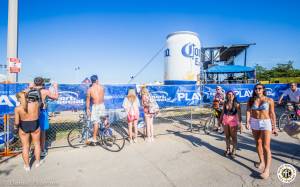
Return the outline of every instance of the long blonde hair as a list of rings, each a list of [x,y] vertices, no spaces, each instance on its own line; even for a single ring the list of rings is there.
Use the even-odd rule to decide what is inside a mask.
[[[133,103],[134,102],[135,102],[137,97],[136,94],[135,89],[130,89],[129,88],[127,97],[129,101]]]
[[[18,100],[25,111],[27,114],[28,112],[28,103],[26,97],[26,92],[24,91],[22,91],[16,94],[17,100]]]
[[[141,92],[141,96],[145,95],[149,96],[149,92],[147,88],[146,87],[142,87]]]

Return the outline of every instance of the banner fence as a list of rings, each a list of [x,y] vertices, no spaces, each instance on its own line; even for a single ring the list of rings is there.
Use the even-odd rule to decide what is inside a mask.
[[[183,124],[190,128],[201,123],[206,116],[206,112],[201,110],[206,107],[202,107],[212,103],[216,86],[221,86],[225,92],[230,90],[234,91],[239,102],[244,103],[251,97],[253,90],[255,84],[226,84],[222,85],[210,84],[204,85],[152,85],[147,87],[151,95],[157,102],[160,108],[160,115],[155,119],[154,123],[162,123]],[[83,114],[85,109],[86,92],[89,86],[86,84],[59,84],[59,97],[57,101],[48,101],[48,108],[51,126],[47,133],[47,142],[49,147],[62,146],[67,146],[66,137],[69,131],[79,125],[79,116]],[[16,135],[12,133],[14,121],[14,109],[18,104],[16,97],[17,93],[27,88],[29,84],[0,84],[0,153],[8,144],[13,151],[18,151],[21,145]],[[125,120],[126,115],[122,108],[123,101],[127,94],[128,90],[134,88],[139,94],[141,86],[133,84],[125,85],[104,85],[105,91],[105,106],[108,112],[112,124],[117,124],[124,127],[124,133],[126,133],[127,124]],[[288,88],[288,84],[266,84],[267,96],[273,98],[276,102],[284,90]],[[6,115],[10,116],[8,123],[5,123],[4,116]],[[140,119],[143,119],[143,111],[141,107],[141,114]]]

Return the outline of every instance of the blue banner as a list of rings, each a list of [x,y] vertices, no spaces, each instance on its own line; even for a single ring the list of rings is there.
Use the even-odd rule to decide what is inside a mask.
[[[124,99],[127,95],[129,89],[135,89],[137,85],[133,84],[128,84],[130,85],[105,85],[105,105],[106,109],[118,109],[122,108],[123,101]]]
[[[147,86],[148,89],[151,95],[156,101],[158,104],[160,108],[173,107],[194,106],[200,105],[201,98],[200,91],[200,87],[199,87],[195,85],[165,85],[163,86]]]
[[[58,100],[52,101],[53,100],[48,100],[48,108],[49,112],[57,111],[61,111],[80,110],[84,110],[85,108],[86,96],[86,92],[88,88],[87,84],[61,84],[57,87],[59,87],[59,96]]]
[[[21,91],[28,87],[28,84],[0,84],[0,115],[12,113],[14,112],[14,109],[17,103],[17,101],[16,94]]]
[[[71,84],[61,84],[63,85],[59,85],[59,97],[57,101],[50,101],[48,105],[48,109],[50,112],[53,111],[58,111],[79,110],[85,110],[86,106],[86,94],[87,90],[90,86],[86,84],[77,85],[79,84],[69,85]],[[131,84],[127,85],[105,85],[104,87],[105,91],[104,102],[106,109],[117,109],[122,108],[123,101],[126,95],[127,95],[128,89],[134,88],[134,90],[136,86],[134,84]]]
[[[49,112],[60,111],[80,110],[84,110],[86,106],[86,92],[90,85],[84,84],[59,84],[59,97],[57,101],[48,100],[48,108]],[[14,112],[14,109],[17,104],[16,93],[20,92],[28,87],[28,84],[0,84],[0,115],[6,114],[10,114]],[[123,101],[126,95],[127,95],[128,89],[132,88],[136,88],[136,84],[130,84],[126,85],[104,85],[105,92],[104,101],[106,109],[115,109],[122,108]]]
[[[163,85],[147,86],[151,94],[157,102],[160,108],[173,107],[196,106],[202,103],[212,103],[213,98],[216,86],[220,86],[226,91],[233,90],[237,96],[237,100],[242,103],[247,102],[252,95],[255,84],[224,84],[222,85],[210,84],[198,86],[194,85]],[[48,108],[50,112],[57,111],[80,110],[85,110],[86,92],[89,86],[85,84],[59,84],[59,93],[60,95],[57,101],[48,101]],[[27,88],[29,84],[0,84],[0,115],[13,113],[15,107],[17,103],[16,94],[17,93]],[[130,84],[128,85],[105,85],[105,105],[107,109],[117,109],[122,108],[122,104],[125,97],[127,94],[129,88],[136,88],[136,84]],[[265,84],[266,88],[267,96],[273,98],[276,102],[284,90],[288,88],[288,84]]]
[[[213,84],[206,84],[208,85],[203,85],[203,102],[206,103],[212,103],[214,94],[215,94],[216,90],[216,86],[221,86],[225,92],[225,93],[230,90],[234,91],[238,101],[245,104],[252,95],[255,84],[223,84],[219,85]],[[278,101],[279,98],[285,90],[289,88],[287,84],[267,84],[265,85],[266,89],[266,92],[267,96],[273,99],[275,100],[273,101]]]

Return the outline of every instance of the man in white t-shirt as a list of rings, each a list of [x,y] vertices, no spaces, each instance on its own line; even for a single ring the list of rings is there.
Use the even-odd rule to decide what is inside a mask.
[[[288,111],[294,111],[296,115],[298,115],[300,116],[299,112],[300,108],[300,89],[298,88],[296,83],[291,83],[290,86],[290,88],[285,91],[284,92],[281,96],[278,102],[279,102],[280,105],[284,96],[288,96],[288,101],[286,106]]]
[[[297,89],[297,84],[295,83],[291,83],[290,86],[290,88],[284,91],[280,98],[278,102],[279,102],[280,105],[282,102],[283,97],[288,96],[289,98],[288,97],[288,102],[290,102],[294,104],[298,104],[300,101],[300,90],[298,87]]]

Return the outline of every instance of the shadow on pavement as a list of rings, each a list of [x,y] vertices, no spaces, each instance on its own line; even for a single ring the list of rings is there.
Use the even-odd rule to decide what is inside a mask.
[[[285,142],[281,141],[277,139],[272,139],[271,142],[271,147],[272,153],[273,155],[285,157],[290,159],[300,161],[300,145],[295,143]],[[251,136],[247,135],[248,136],[240,136],[238,133],[238,145],[239,149],[251,150],[252,151],[256,153],[255,141],[254,140]],[[214,134],[212,134],[208,135],[216,138],[216,140],[224,140],[224,138],[222,135]]]
[[[300,160],[300,145],[294,143],[290,143],[284,142],[274,139],[273,138],[271,142],[272,158],[274,159],[281,162],[290,164],[294,166],[298,171],[300,171],[300,167],[295,165],[294,163],[287,162],[287,161],[280,158],[278,157],[283,157],[294,160]],[[204,146],[210,150],[223,157],[224,150],[216,147],[204,141],[203,141],[199,138],[192,135],[183,134],[182,132],[177,132],[169,130],[166,130],[170,133],[187,140],[194,146]],[[254,152],[254,154],[257,154],[254,139],[250,138],[252,137],[239,136],[238,139],[238,148],[241,150],[250,150]],[[232,161],[244,167],[250,171],[251,171],[251,175],[250,176],[254,178],[260,178],[260,173],[243,163],[235,159],[232,159]],[[224,140],[224,138],[222,135],[211,133],[209,136],[215,137],[217,141]],[[245,157],[238,154],[237,157],[241,158],[250,162],[255,163],[255,161]]]
[[[8,168],[4,170],[0,170],[0,176],[3,175],[7,176],[11,174],[10,173],[14,170],[13,169],[17,167],[17,165],[13,165]]]
[[[183,134],[180,132],[175,132],[170,130],[166,130],[171,133],[172,133],[177,136],[187,140],[191,142],[193,146],[204,146],[210,150],[223,157],[224,150],[216,147],[206,142],[201,140],[200,138],[190,135]],[[251,175],[250,176],[254,178],[259,178],[259,175],[260,173],[248,166],[244,164],[237,160],[233,159],[232,160],[232,161],[246,168],[251,171]]]

